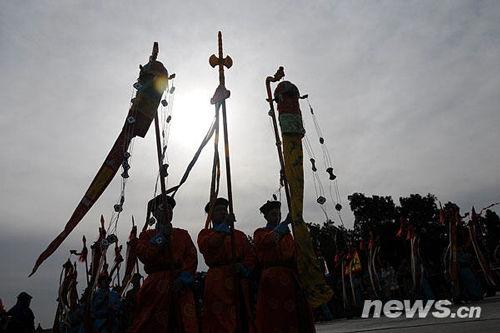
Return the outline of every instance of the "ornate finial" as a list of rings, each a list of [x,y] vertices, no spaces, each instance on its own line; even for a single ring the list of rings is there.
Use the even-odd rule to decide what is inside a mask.
[[[224,67],[228,68],[228,69],[232,67],[233,63],[233,62],[232,58],[228,55],[224,58],[223,54],[222,34],[219,30],[218,35],[218,57],[214,54],[211,55],[209,59],[209,64],[214,68],[219,65],[219,77],[220,85],[225,86]]]
[[[233,64],[232,58],[228,54],[225,58],[223,54],[222,34],[219,30],[218,35],[218,56],[212,54],[209,59],[209,63],[214,69],[217,65],[219,68],[219,84],[214,95],[211,100],[211,104],[216,104],[221,102],[230,97],[230,92],[225,88],[225,84],[224,67],[231,68]]]
[[[154,42],[152,53],[150,57],[150,61],[156,61],[159,51],[159,49],[158,42]]]

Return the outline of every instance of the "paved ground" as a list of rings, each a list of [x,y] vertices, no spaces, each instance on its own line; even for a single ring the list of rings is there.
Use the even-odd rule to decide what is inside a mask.
[[[402,318],[392,319],[384,317],[380,318],[340,320],[328,323],[321,323],[316,326],[317,332],[334,332],[338,333],[343,332],[401,332],[406,333],[435,332],[446,333],[450,332],[454,333],[469,332],[479,333],[500,332],[500,296],[488,298],[483,301],[471,304],[467,304],[467,306],[481,306],[481,319],[463,319],[453,318],[439,319],[430,317],[423,319],[410,319]],[[456,307],[452,307],[452,311],[456,310]]]

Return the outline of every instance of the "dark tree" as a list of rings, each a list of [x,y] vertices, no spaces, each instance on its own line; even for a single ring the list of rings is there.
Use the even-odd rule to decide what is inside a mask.
[[[401,216],[406,217],[410,223],[416,227],[417,231],[422,231],[420,230],[430,224],[437,223],[439,218],[439,212],[436,203],[436,199],[434,195],[428,193],[424,198],[419,194],[412,194],[408,197],[399,197],[400,206],[399,211]]]
[[[396,208],[391,196],[381,196],[373,195],[372,197],[368,197],[361,193],[355,193],[349,196],[348,196],[350,207],[355,217],[354,230],[357,239],[368,239],[370,231],[380,235],[384,224],[393,223],[396,216]]]

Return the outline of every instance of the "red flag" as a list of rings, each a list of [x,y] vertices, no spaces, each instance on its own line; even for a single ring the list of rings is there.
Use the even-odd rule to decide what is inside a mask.
[[[402,238],[403,228],[402,224],[396,234],[397,239],[398,238]]]
[[[102,245],[102,240],[106,238],[106,230],[104,226],[105,222],[103,215],[102,214],[100,220],[101,226],[99,229],[99,236],[96,242],[91,246],[92,252],[91,275],[91,281],[95,281],[96,278],[97,280],[97,276],[99,268],[99,264],[101,259],[102,254],[102,250],[101,243]]]
[[[439,222],[441,225],[445,225],[446,221],[446,215],[444,209],[440,209],[439,212]]]
[[[407,224],[408,222],[406,218],[405,217],[401,217],[400,220],[400,227],[397,233],[396,232],[396,237],[399,238],[405,238],[405,236],[407,228]]]
[[[340,255],[338,254],[336,254],[334,258],[334,264],[338,263],[340,259]]]
[[[414,227],[413,225],[409,225],[407,235],[406,240],[411,240],[414,236],[415,232],[414,231]]]
[[[132,274],[136,265],[137,260],[136,245],[138,240],[137,235],[137,226],[134,224],[130,233],[129,240],[127,243],[126,264],[125,270],[125,274],[122,281],[122,288],[125,288],[129,282],[132,276]]]
[[[127,150],[131,137],[127,135],[126,131],[122,131],[116,140],[114,145],[85,194],[73,213],[62,232],[53,240],[42,254],[38,258],[30,275],[29,276],[33,275],[41,264],[55,251],[82,219],[105,190],[117,172],[123,160],[123,155]]]

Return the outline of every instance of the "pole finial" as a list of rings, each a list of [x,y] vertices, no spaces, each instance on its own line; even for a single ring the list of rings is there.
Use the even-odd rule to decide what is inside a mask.
[[[158,42],[154,42],[151,56],[150,57],[150,61],[155,61],[157,58],[159,51],[159,47]]]
[[[218,65],[219,75],[219,84],[214,95],[211,100],[211,104],[216,104],[221,102],[230,97],[230,93],[225,87],[225,82],[224,67],[231,68],[233,64],[232,58],[228,55],[224,58],[222,38],[222,33],[220,30],[218,33],[218,55],[212,54],[209,58],[209,64],[214,68]]]

